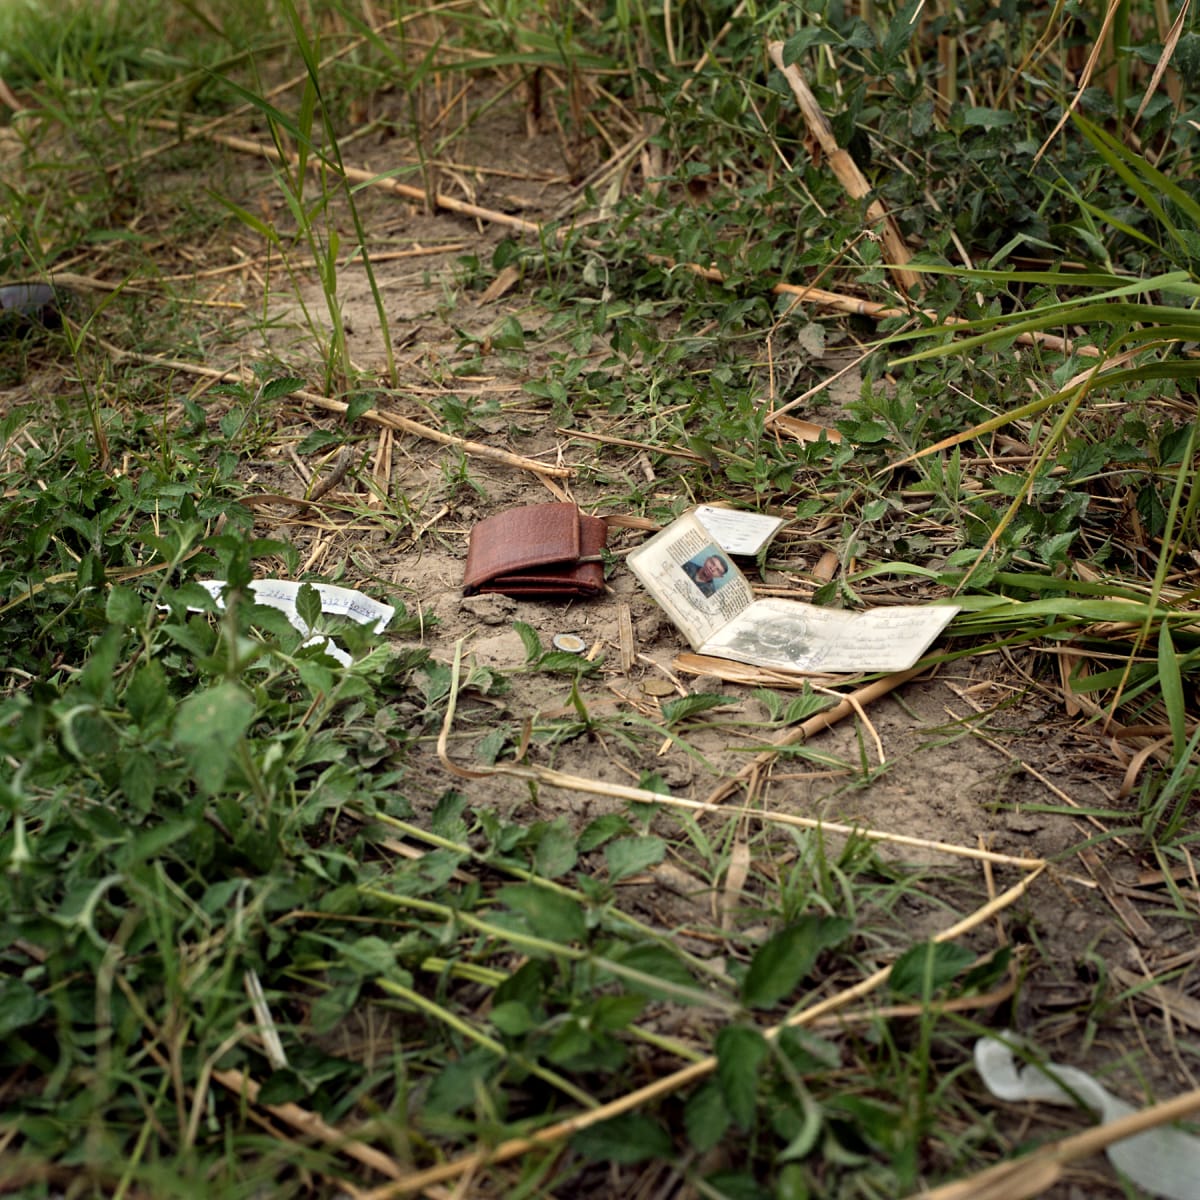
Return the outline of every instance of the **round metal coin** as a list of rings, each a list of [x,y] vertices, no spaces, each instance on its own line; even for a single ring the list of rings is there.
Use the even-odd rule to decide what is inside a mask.
[[[575,634],[559,633],[553,637],[552,644],[555,649],[563,652],[575,654],[582,654],[586,648],[586,642]]]
[[[676,689],[673,684],[664,679],[652,678],[643,681],[640,686],[644,694],[657,697],[662,697],[674,694]]]

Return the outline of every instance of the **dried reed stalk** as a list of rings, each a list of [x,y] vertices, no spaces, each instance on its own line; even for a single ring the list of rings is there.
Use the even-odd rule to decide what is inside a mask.
[[[610,435],[599,434],[587,431],[557,427],[556,433],[565,436],[633,449],[665,456],[678,458],[698,463],[706,462],[703,457],[687,449],[672,445],[658,445]]]
[[[262,1105],[270,1112],[287,1125],[391,1179],[398,1180],[404,1178],[405,1170],[395,1159],[351,1137],[336,1127],[330,1125],[316,1114],[293,1103]],[[235,1095],[245,1095],[251,1103],[258,1103],[260,1085],[249,1076],[235,1069],[214,1069],[212,1077]]]
[[[780,282],[770,287],[771,294],[791,296],[852,315],[864,315],[877,320],[912,317],[916,313],[946,324],[967,324],[966,318],[942,317],[930,310],[916,309],[912,311],[819,288]],[[431,200],[440,208],[481,221],[502,225],[535,235],[540,240],[566,238],[574,229],[569,224],[550,229],[546,225],[435,193]],[[428,198],[423,189],[405,185],[371,172],[345,166],[345,178],[425,204]],[[249,139],[214,133],[202,129],[185,135],[204,137],[242,153],[261,155],[277,162],[284,158],[274,147]],[[1023,345],[1036,345],[1066,354],[1073,352],[1091,356],[1099,355],[1100,351],[1089,345],[1076,346],[1070,340],[1036,330],[1018,335],[1014,341]],[[725,283],[725,276],[714,268],[693,264],[679,264],[665,256],[647,255],[647,260],[683,269],[714,282]],[[603,249],[603,243],[593,238],[580,238],[581,244],[593,249]],[[315,172],[329,169],[322,161],[309,157],[309,168]],[[915,272],[901,271],[904,278],[915,278]],[[907,249],[897,262],[908,262]],[[295,155],[285,158],[295,166]]]
[[[770,288],[771,294],[795,296],[799,298],[797,302],[808,302],[851,315],[865,316],[875,320],[910,318],[915,315],[921,315],[936,323],[948,325],[969,325],[968,319],[951,316],[942,317],[932,310],[916,308],[909,310],[812,286],[786,283],[777,283]],[[1064,354],[1074,353],[1090,357],[1098,357],[1103,353],[1100,348],[1090,345],[1080,345],[1061,337],[1036,331],[1019,334],[1014,340],[1017,344],[1038,346]],[[665,256],[649,255],[648,260],[664,265],[677,266],[712,282],[725,283],[725,275],[717,269],[693,264],[679,264]]]
[[[480,779],[501,775],[553,788],[645,804],[752,819],[769,824],[777,824],[847,836],[855,836],[912,849],[920,849],[978,861],[1010,866],[1025,870],[1040,871],[1046,866],[1046,860],[1007,855],[992,851],[799,816],[755,807],[725,805],[712,800],[698,801],[646,789],[568,774],[549,768],[508,763],[463,767],[449,757],[449,739],[454,723],[461,670],[461,641],[456,648],[446,712],[437,742],[438,757],[447,771],[461,779]],[[775,744],[781,746],[802,740],[839,720],[922,671],[918,668],[893,675],[854,692],[853,697],[805,722]],[[770,762],[779,752],[775,748],[760,755],[756,763]]]
[[[768,824],[787,826],[849,837],[859,837],[882,843],[1030,870],[1045,867],[1044,859],[1008,855],[998,852],[840,823],[761,808],[701,801],[573,775],[538,766],[524,767],[501,763],[486,769],[466,770],[443,759],[443,763],[454,773],[469,777],[479,777],[498,774],[511,776],[552,788],[671,808],[716,814],[726,817],[744,817]]]
[[[800,689],[811,683],[813,679],[821,679],[831,683],[838,683],[838,677],[806,674],[753,666],[730,660],[687,652],[676,656],[671,666],[678,672],[694,675],[710,676],[743,686],[791,689]]]
[[[894,673],[858,689],[842,702],[813,716],[775,741],[773,748],[762,752],[737,774],[719,785],[708,797],[708,804],[718,804],[742,785],[751,786],[760,773],[772,766],[782,748],[807,741],[813,735],[860,711],[862,707],[873,702],[902,684],[915,678],[926,669],[922,665],[906,671]]]
[[[1034,156],[1033,164],[1036,165],[1075,111],[1088,87],[1101,54],[1109,38],[1109,34],[1115,17],[1124,5],[1124,0],[1110,0],[1101,25],[1087,60],[1079,77],[1075,94],[1063,111],[1057,123]]]
[[[525,457],[450,434],[399,415],[374,409],[369,409],[359,415],[361,419],[380,426],[402,431],[427,440],[458,448],[464,453],[553,478],[568,479],[573,474],[570,468],[547,465]],[[253,376],[247,371],[235,369],[222,370],[180,360],[168,359],[127,350],[100,340],[101,345],[113,356],[211,379],[253,382]],[[311,392],[298,391],[291,394],[315,407],[338,413],[345,413],[349,407],[346,403]]]
[[[452,435],[394,413],[369,408],[360,415],[360,419],[405,432],[424,439],[459,448],[466,454],[529,471],[540,476],[568,480],[572,474],[571,468],[549,465],[490,446]],[[346,412],[349,406],[343,402],[305,391],[297,391],[294,395],[312,405],[333,412]]]
[[[852,199],[867,199],[873,190],[852,157],[838,145],[832,128],[796,64],[785,65],[783,59],[784,43],[776,41],[768,44],[768,53],[791,87],[809,130],[827,158],[831,169]],[[866,214],[869,221],[881,227],[880,236],[888,258],[892,275],[900,291],[907,296],[919,287],[921,276],[904,268],[911,255],[899,229],[881,201],[874,198],[867,206]]]
[[[540,223],[477,205],[439,193],[428,195],[424,189],[400,183],[377,173],[345,165],[339,171],[347,181],[371,186],[424,205],[431,201],[436,208],[472,218],[534,234],[541,233]],[[200,131],[207,140],[242,153],[251,154],[298,168],[300,162],[299,155],[283,153],[273,145],[229,134]],[[307,156],[307,166],[315,173],[329,171],[331,164],[316,156]]]

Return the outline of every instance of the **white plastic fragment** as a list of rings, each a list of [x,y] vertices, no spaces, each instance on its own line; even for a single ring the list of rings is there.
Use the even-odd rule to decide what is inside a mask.
[[[248,586],[253,593],[255,603],[271,607],[283,612],[292,626],[308,637],[304,645],[321,645],[329,655],[346,667],[352,664],[351,656],[324,634],[315,634],[299,614],[295,603],[303,583],[276,579],[252,580]],[[348,617],[359,624],[372,626],[377,633],[382,633],[395,614],[395,608],[377,601],[355,590],[317,582],[310,584],[318,592],[324,614]],[[199,585],[211,594],[219,607],[223,607],[222,593],[228,584],[222,580],[198,580]]]
[[[1138,1111],[1110,1093],[1086,1072],[1074,1067],[1048,1063],[1017,1068],[1010,1045],[1021,1042],[1015,1035],[1004,1033],[1008,1044],[995,1038],[981,1038],[976,1044],[974,1054],[977,1071],[990,1092],[1002,1101],[1018,1102],[1034,1100],[1063,1105],[1083,1104],[1100,1114],[1101,1123],[1108,1123]],[[1129,1180],[1147,1192],[1171,1200],[1196,1200],[1200,1195],[1200,1139],[1165,1125],[1114,1143],[1106,1149],[1110,1160]]]

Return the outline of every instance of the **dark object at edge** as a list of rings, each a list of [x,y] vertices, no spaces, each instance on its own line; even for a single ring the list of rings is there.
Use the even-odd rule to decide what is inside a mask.
[[[37,283],[0,286],[0,333],[18,333],[34,326],[55,329],[61,326],[61,302],[59,293],[49,285]]]

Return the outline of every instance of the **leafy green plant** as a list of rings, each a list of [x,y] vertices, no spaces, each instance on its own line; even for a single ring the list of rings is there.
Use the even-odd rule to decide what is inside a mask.
[[[513,627],[520,637],[526,653],[526,665],[528,669],[569,675],[577,678],[596,673],[599,665],[593,660],[578,653],[544,648],[539,634],[527,622],[515,621]]]
[[[1083,274],[1059,270],[1031,272],[979,271],[967,276],[987,285],[1031,285],[1037,301],[1027,309],[973,318],[952,328],[968,335],[960,340],[945,325],[909,333],[905,337],[938,337],[944,344],[912,354],[899,361],[913,364],[948,354],[959,355],[1054,329],[1108,330],[1106,336],[1088,341],[1096,357],[1071,360],[1077,372],[1047,395],[942,440],[934,449],[956,448],[965,441],[1058,410],[1026,473],[1009,479],[1002,494],[1012,497],[1006,508],[983,509],[984,552],[997,547],[1004,554],[1035,541],[1037,558],[1050,566],[1064,562],[1078,532],[1087,497],[1077,491],[1050,519],[1033,514],[1037,496],[1056,490],[1049,468],[1067,466],[1073,473],[1107,464],[1108,455],[1097,447],[1071,447],[1071,437],[1090,398],[1101,392],[1121,394],[1148,385],[1192,391],[1200,366],[1179,349],[1194,340],[1200,327],[1194,305],[1200,290],[1194,268],[1196,239],[1200,232],[1200,204],[1177,182],[1104,131],[1079,116],[1075,122],[1104,165],[1117,175],[1156,223],[1157,233],[1146,231],[1091,201],[1079,199],[1082,210],[1127,244],[1146,246],[1158,260],[1173,261],[1177,269],[1148,277],[1128,279],[1114,274]],[[1149,596],[1151,608],[1157,603],[1174,556],[1189,547],[1198,504],[1194,480],[1194,429],[1187,424],[1164,434],[1157,469],[1142,478],[1136,506],[1162,543]],[[1177,750],[1183,744],[1175,653],[1160,655],[1159,683],[1171,717]],[[1149,637],[1158,627],[1169,645],[1170,632],[1147,611],[1140,636]],[[971,578],[984,559],[977,551],[955,561],[972,563],[963,582]],[[1132,659],[1116,695],[1119,702],[1133,668]],[[1135,475],[1128,468],[1119,478],[1124,486]],[[1126,461],[1144,461],[1144,452],[1135,451]],[[925,448],[914,456],[921,461],[930,451]]]

